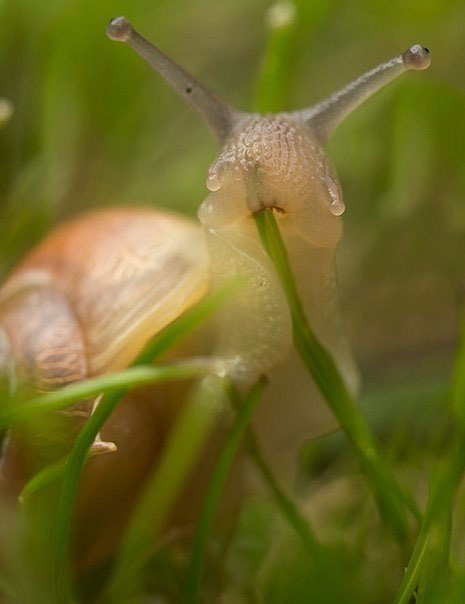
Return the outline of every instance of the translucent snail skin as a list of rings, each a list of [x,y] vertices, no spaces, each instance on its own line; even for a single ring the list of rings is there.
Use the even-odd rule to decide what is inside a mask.
[[[213,330],[216,341],[208,352],[218,358],[223,371],[241,388],[250,385],[262,374],[268,374],[271,384],[253,420],[266,450],[289,476],[298,447],[306,440],[334,425],[293,348],[289,310],[275,271],[261,245],[253,216],[265,207],[275,210],[303,302],[314,332],[333,355],[350,388],[356,389],[357,377],[341,328],[334,258],[342,232],[343,199],[340,188],[323,146],[338,124],[367,97],[407,69],[425,69],[429,64],[428,50],[418,45],[363,75],[322,102],[300,111],[270,115],[251,114],[235,109],[177,65],[135,31],[126,19],[119,16],[108,24],[108,37],[129,44],[193,107],[223,146],[208,172],[206,183],[209,193],[197,212],[201,224],[161,209],[126,208],[95,211],[58,227],[14,269],[0,290],[0,378],[12,390],[17,380],[30,380],[39,390],[51,390],[82,379],[128,366],[148,340],[206,294],[239,275],[245,278],[240,290],[222,309]],[[104,440],[95,444],[97,450],[110,453],[87,461],[78,506],[83,549],[91,544],[88,561],[100,559],[114,546],[134,500],[163,445],[181,399],[179,393],[157,388],[152,394],[136,392],[129,394],[103,427]],[[19,483],[38,466],[36,450],[13,435],[3,454],[3,482]],[[95,402],[87,401],[74,412],[78,427],[90,413]]]
[[[318,403],[318,394],[292,349],[292,331],[289,310],[275,272],[261,245],[253,218],[254,213],[268,207],[275,209],[302,299],[313,329],[320,340],[332,353],[351,390],[357,388],[357,373],[341,328],[337,282],[334,259],[342,233],[342,215],[345,208],[341,189],[323,146],[340,122],[374,92],[407,70],[422,70],[430,65],[429,51],[416,43],[400,55],[367,72],[320,103],[299,111],[265,115],[246,113],[235,109],[170,61],[165,55],[139,35],[124,17],[112,20],[107,30],[110,37],[127,43],[170,83],[177,92],[198,112],[222,145],[222,150],[208,171],[206,186],[210,192],[198,210],[209,254],[212,285],[216,288],[239,273],[247,276],[247,283],[223,310],[218,326],[219,339],[216,353],[224,360],[227,372],[237,383],[250,384],[262,373],[271,374],[270,394],[257,411],[256,426],[269,453],[274,453],[289,470],[284,460],[295,461],[295,451],[305,440],[332,427],[334,422],[322,405]]]

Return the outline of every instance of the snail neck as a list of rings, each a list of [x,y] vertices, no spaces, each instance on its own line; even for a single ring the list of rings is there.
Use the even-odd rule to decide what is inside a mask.
[[[288,358],[292,347],[292,324],[288,304],[282,287],[270,259],[264,251],[253,219],[247,219],[220,228],[204,224],[204,229],[210,256],[210,266],[213,288],[220,287],[238,276],[244,277],[244,285],[224,306],[218,316],[217,335],[217,354],[226,360],[226,370],[235,381],[247,384],[256,380],[260,374],[271,372]],[[335,248],[316,248],[296,230],[284,228],[282,230],[297,285],[312,328],[325,347],[332,353],[340,370],[347,379],[350,375],[353,367],[348,347],[342,333],[336,275],[334,260]]]
[[[282,233],[289,256],[291,266],[303,306],[311,328],[318,339],[331,354],[349,389],[355,393],[358,383],[358,375],[347,340],[345,336],[342,322],[339,291],[335,259],[337,248],[325,248],[313,246],[296,233]]]

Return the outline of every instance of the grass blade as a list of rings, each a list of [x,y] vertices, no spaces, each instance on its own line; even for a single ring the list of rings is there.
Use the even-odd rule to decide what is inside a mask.
[[[425,561],[424,568],[420,578],[417,599],[417,604],[440,604],[446,602],[449,588],[449,563],[451,539],[451,530],[452,520],[451,501],[448,504],[443,506],[443,513],[436,515],[435,520],[430,529],[428,543],[428,555]]]
[[[57,530],[54,554],[54,572],[56,595],[65,602],[70,600],[68,571],[69,557],[69,542],[71,530],[71,521],[73,505],[79,484],[79,479],[91,446],[99,432],[121,398],[123,392],[119,389],[109,394],[105,395],[78,435],[68,459],[59,502],[57,518]],[[158,381],[165,381],[169,379],[179,379],[180,374],[176,367],[166,367],[159,375]],[[196,373],[188,372],[189,378],[198,375],[198,367]],[[129,388],[125,388],[124,392],[128,392]],[[157,379],[151,382],[156,383]]]
[[[154,548],[154,544],[163,526],[172,504],[176,499],[187,475],[197,460],[199,453],[224,402],[225,396],[225,382],[217,377],[211,376],[204,379],[185,408],[176,424],[165,448],[159,465],[146,487],[134,512],[119,553],[109,590],[111,600],[120,602],[126,598],[130,601],[137,589],[141,569]]]
[[[66,465],[66,459],[63,459],[47,466],[37,473],[26,483],[19,496],[19,501],[22,503],[27,503],[33,495],[56,480],[60,479],[63,475]]]
[[[297,25],[297,9],[295,3],[290,0],[280,0],[272,5],[267,11],[266,18],[268,29],[268,35],[267,44],[263,56],[261,68],[251,109],[260,112],[274,112],[283,110],[289,90],[292,73],[292,57],[295,51],[294,41]]]
[[[161,382],[168,380],[189,379],[196,377],[206,372],[207,368],[197,363],[153,367],[147,366],[138,366],[122,371],[96,377],[69,385],[59,390],[47,393],[31,399],[23,404],[9,405],[0,410],[0,429],[5,428],[12,424],[22,420],[29,420],[39,414],[58,410],[100,394],[104,392],[112,392],[123,387],[127,389]]]
[[[308,521],[301,513],[299,507],[294,501],[279,484],[275,477],[264,456],[257,438],[253,432],[249,431],[248,439],[247,443],[248,451],[263,480],[270,491],[278,507],[284,518],[291,528],[295,531],[310,559],[321,566],[329,564],[323,549],[313,533]]]
[[[409,604],[412,596],[418,584],[419,579],[428,567],[427,563],[430,558],[430,553],[429,549],[433,531],[442,520],[444,514],[449,515],[453,486],[455,482],[455,478],[451,473],[451,468],[447,465],[437,476],[433,482],[430,491],[430,496],[419,533],[406,571],[397,594],[394,604]]]
[[[186,604],[194,604],[197,600],[201,576],[204,564],[206,549],[209,536],[223,488],[232,464],[252,414],[262,395],[267,383],[266,378],[261,378],[250,390],[243,404],[237,410],[237,417],[231,429],[214,470],[210,482],[196,530],[192,551],[191,563],[186,584]]]
[[[256,214],[256,223],[263,245],[273,262],[284,289],[290,307],[293,325],[294,343],[307,368],[347,436],[359,461],[368,483],[374,494],[383,519],[399,541],[403,543],[407,530],[407,507],[418,519],[419,515],[415,502],[400,486],[388,465],[382,458],[379,448],[365,420],[356,407],[331,356],[314,335],[306,318],[293,276],[284,244],[277,223],[271,210],[266,209]]]
[[[307,519],[301,514],[299,506],[295,503],[292,497],[281,487],[272,470],[268,464],[263,453],[258,439],[253,430],[249,427],[247,435],[247,451],[259,474],[272,495],[284,519],[295,532],[302,543],[304,549],[308,554],[311,559],[319,564],[328,567],[329,563],[324,550],[316,538],[311,528]],[[229,395],[232,403],[236,410],[240,410],[243,405],[241,398],[237,390],[233,386],[229,390]]]
[[[408,604],[419,582],[423,580],[421,596],[425,602],[431,601],[431,589],[437,590],[438,584],[444,581],[444,569],[449,567],[450,528],[449,523],[453,498],[465,470],[465,319],[462,319],[461,334],[457,351],[450,399],[452,412],[457,424],[457,428],[451,448],[450,457],[438,474],[436,482],[432,487],[430,497],[419,534],[405,574],[398,591],[395,604]]]

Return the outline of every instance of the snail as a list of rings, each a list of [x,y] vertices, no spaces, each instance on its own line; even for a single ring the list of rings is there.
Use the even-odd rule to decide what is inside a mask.
[[[341,325],[334,255],[341,237],[344,206],[341,190],[323,145],[346,116],[381,87],[405,71],[426,69],[430,62],[428,50],[418,44],[366,73],[318,104],[295,112],[264,115],[239,111],[199,82],[134,30],[123,16],[109,22],[108,37],[128,44],[193,107],[223,147],[210,168],[205,182],[209,193],[198,210],[198,222],[161,209],[136,208],[97,210],[58,227],[12,271],[0,291],[0,374],[12,389],[17,381],[28,380],[39,390],[50,390],[92,376],[128,367],[149,339],[203,297],[209,289],[219,288],[238,274],[245,277],[243,286],[222,308],[212,329],[214,335],[209,352],[220,360],[223,372],[242,389],[264,374],[270,375],[269,391],[253,419],[266,452],[273,457],[284,473],[291,474],[297,449],[308,439],[330,428],[335,423],[321,401],[313,383],[293,351],[291,318],[284,294],[271,262],[261,245],[254,221],[255,213],[270,207],[277,217],[303,302],[315,334],[332,354],[350,389],[357,390],[357,373]],[[141,485],[159,451],[167,428],[172,422],[170,407],[177,408],[179,397],[168,389],[129,394],[107,423],[96,448],[109,454],[93,458],[87,463],[79,504],[92,510],[86,514],[89,535],[97,529],[110,541],[114,522],[124,523],[132,498]],[[23,470],[37,463],[12,436],[3,454],[3,480],[15,482]],[[113,497],[129,505],[96,511],[100,484],[105,484],[105,499]],[[80,423],[98,401],[83,402],[70,421]]]

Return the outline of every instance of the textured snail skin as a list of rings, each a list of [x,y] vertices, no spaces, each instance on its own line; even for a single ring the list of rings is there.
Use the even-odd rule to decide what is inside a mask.
[[[330,350],[350,388],[356,391],[357,375],[347,343],[342,333],[335,265],[335,256],[342,233],[342,214],[344,207],[341,190],[322,146],[306,123],[294,116],[281,114],[269,116],[250,116],[238,125],[209,171],[206,184],[212,191],[199,209],[199,218],[203,225],[209,247],[213,282],[217,287],[240,273],[246,278],[244,288],[221,310],[218,323],[219,343],[216,354],[225,360],[231,376],[239,383],[250,384],[263,372],[271,377],[269,393],[255,413],[255,426],[267,453],[288,479],[293,475],[298,448],[308,439],[335,427],[335,422],[322,401],[311,379],[292,349],[292,328],[289,310],[281,285],[260,242],[253,213],[267,207],[274,208],[307,315],[318,338]]]

